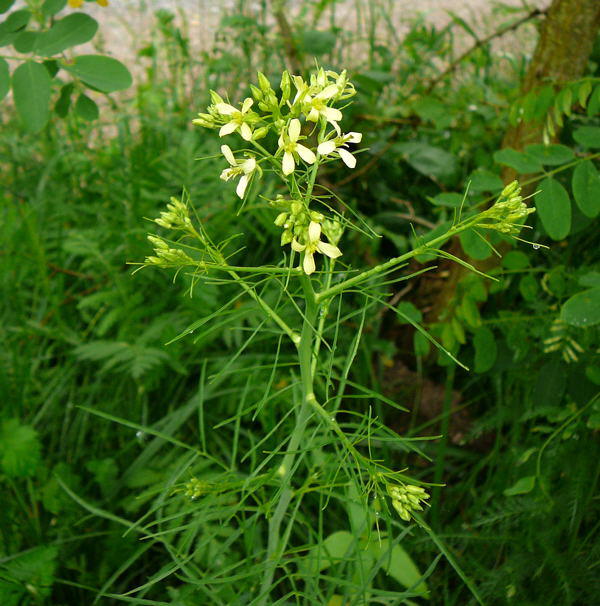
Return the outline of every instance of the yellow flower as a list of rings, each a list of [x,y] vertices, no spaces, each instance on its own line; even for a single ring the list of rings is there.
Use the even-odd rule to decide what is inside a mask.
[[[291,248],[297,252],[304,252],[303,267],[304,272],[308,275],[312,274],[315,270],[314,254],[318,252],[327,256],[333,259],[337,258],[343,254],[338,247],[320,240],[321,232],[322,229],[320,224],[312,220],[308,226],[306,244],[301,244],[294,238],[291,243]]]
[[[228,145],[222,145],[221,151],[229,163],[231,167],[223,170],[220,177],[222,180],[226,181],[236,177],[241,176],[240,180],[236,189],[237,195],[243,199],[247,186],[254,172],[258,167],[254,157],[250,157],[246,160],[237,160],[234,156]]]
[[[230,117],[230,121],[224,124],[221,128],[219,132],[220,137],[230,134],[238,130],[243,139],[249,142],[252,138],[252,131],[248,123],[248,119],[250,116],[249,111],[254,102],[252,98],[246,98],[243,103],[240,111],[233,106],[224,102],[220,103],[216,103],[215,108],[221,115]]]
[[[357,132],[350,132],[346,134],[324,142],[319,145],[317,149],[318,153],[324,156],[336,153],[350,169],[356,167],[356,159],[346,148],[346,143],[359,143],[362,139],[362,134]]]
[[[301,126],[299,119],[292,119],[289,124],[287,132],[283,131],[279,138],[279,148],[284,150],[282,162],[282,170],[284,175],[290,175],[294,170],[298,155],[309,164],[313,164],[316,160],[315,154],[308,148],[298,142],[300,135]]]
[[[68,5],[73,8],[79,8],[84,5],[84,0],[68,0]],[[109,0],[96,0],[96,3],[101,6],[105,7],[109,5]]]

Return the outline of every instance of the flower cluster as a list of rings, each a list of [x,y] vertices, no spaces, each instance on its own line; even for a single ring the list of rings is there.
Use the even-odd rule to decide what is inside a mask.
[[[240,178],[235,192],[242,199],[246,196],[250,182],[262,174],[264,165],[274,168],[289,188],[292,199],[282,204],[280,198],[272,203],[282,211],[274,223],[284,228],[281,245],[290,244],[294,251],[302,253],[302,267],[307,275],[315,271],[314,255],[318,252],[335,259],[342,254],[337,245],[342,230],[339,223],[309,208],[317,168],[321,163],[341,159],[347,167],[354,168],[357,162],[350,146],[361,142],[362,135],[356,132],[342,133],[339,123],[344,115],[336,105],[353,96],[356,92],[345,71],[338,73],[320,68],[307,79],[284,71],[280,83],[280,92],[276,93],[267,77],[259,71],[257,85],[249,86],[253,97],[248,97],[237,107],[224,100],[218,93],[211,91],[211,105],[192,122],[198,126],[217,130],[220,137],[237,134],[252,151],[242,148],[243,159],[238,159],[228,145],[222,145],[221,150],[229,166],[222,170],[221,179],[227,181]],[[298,170],[311,170],[311,179],[293,175]],[[270,133],[276,135],[264,144],[260,141]],[[270,151],[266,148],[276,137],[277,145]]]
[[[212,488],[212,484],[208,482],[200,480],[199,478],[194,477],[184,484],[184,495],[191,500],[196,500],[202,496],[206,495]]]
[[[188,208],[184,202],[174,197],[170,197],[170,201],[167,205],[167,211],[162,211],[159,217],[153,220],[158,225],[167,229],[183,230],[187,230],[191,225]]]
[[[513,181],[503,189],[496,203],[489,209],[481,214],[481,220],[491,220],[491,222],[482,222],[481,227],[498,231],[505,234],[512,235],[518,234],[522,227],[522,220],[535,211],[535,209],[527,207],[522,196],[520,194],[522,189],[517,181]]]
[[[342,253],[336,245],[341,237],[342,233],[342,228],[338,221],[326,219],[323,214],[315,211],[309,211],[301,200],[287,200],[280,197],[271,203],[281,211],[274,221],[275,225],[283,228],[281,239],[281,246],[289,244],[293,250],[303,254],[303,261],[302,266],[304,271],[308,276],[316,270],[314,255],[320,253],[333,259],[338,258]],[[329,242],[320,240],[322,233]]]
[[[397,486],[387,485],[387,491],[392,500],[392,505],[402,519],[406,521],[410,521],[411,517],[415,511],[423,511],[423,505],[430,496],[422,487],[413,485],[403,485]]]
[[[152,235],[148,235],[148,240],[153,244],[155,255],[145,257],[145,264],[166,267],[179,267],[183,265],[193,265],[196,263],[181,249],[170,247],[163,239]]]

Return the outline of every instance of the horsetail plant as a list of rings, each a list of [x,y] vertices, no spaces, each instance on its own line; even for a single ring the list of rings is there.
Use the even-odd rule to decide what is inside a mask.
[[[296,510],[301,504],[302,493],[296,489],[303,442],[316,427],[330,434],[352,466],[348,481],[361,485],[360,499],[367,510],[372,507],[369,495],[374,495],[390,521],[393,508],[403,523],[415,522],[431,533],[420,514],[430,497],[419,481],[387,467],[382,460],[372,459],[370,442],[350,438],[338,416],[341,398],[329,395],[334,380],[321,372],[322,347],[334,353],[336,344],[327,340],[327,317],[332,302],[350,291],[370,287],[394,271],[400,272],[414,256],[428,254],[445,257],[477,270],[441,249],[446,241],[465,230],[477,228],[494,230],[514,236],[531,210],[523,203],[518,182],[508,185],[490,209],[461,219],[460,212],[444,234],[418,241],[413,250],[365,270],[355,270],[344,263],[343,233],[347,230],[365,231],[327,202],[333,197],[314,193],[320,168],[341,160],[349,170],[357,165],[357,145],[361,143],[362,134],[342,131],[343,110],[356,92],[345,71],[337,73],[319,68],[307,79],[284,71],[277,93],[267,78],[259,72],[257,85],[250,86],[252,94],[236,107],[212,90],[210,106],[193,121],[199,127],[218,130],[220,138],[236,138],[245,146],[235,153],[225,142],[220,149],[226,163],[220,177],[227,182],[237,180],[236,195],[243,200],[259,187],[259,182],[268,171],[281,181],[281,189],[268,203],[273,212],[273,222],[281,231],[280,243],[286,253],[277,266],[251,267],[230,265],[227,244],[215,245],[204,226],[194,219],[186,200],[173,199],[155,223],[173,234],[173,240],[154,234],[147,236],[156,251],[141,265],[188,271],[194,284],[199,280],[225,274],[259,305],[265,316],[286,337],[297,354],[298,386],[292,404],[296,421],[272,475],[277,484],[272,508],[265,513],[268,518],[261,578],[253,604],[271,604],[273,587],[279,569],[283,569]],[[192,480],[183,491],[191,499],[199,499],[204,492],[203,482]],[[280,291],[280,299],[264,296],[264,281],[260,291],[254,277],[264,275],[269,287]],[[292,313],[281,313],[273,299],[291,301]],[[395,280],[410,278],[404,274]]]

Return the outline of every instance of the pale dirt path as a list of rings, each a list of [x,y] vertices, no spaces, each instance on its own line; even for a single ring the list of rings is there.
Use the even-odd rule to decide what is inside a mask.
[[[100,22],[101,41],[102,51],[127,61],[129,65],[135,62],[136,51],[150,39],[154,22],[153,12],[160,8],[169,10],[177,15],[176,23],[188,32],[193,52],[211,49],[222,16],[242,8],[244,14],[258,18],[265,5],[271,5],[265,0],[112,0],[107,9],[90,3],[84,8]],[[359,23],[363,26],[369,18],[369,6],[379,7],[387,13],[394,28],[399,35],[407,31],[408,25],[417,15],[422,15],[426,22],[440,27],[452,20],[447,11],[451,11],[467,21],[478,36],[486,36],[511,18],[498,10],[501,5],[514,7],[543,8],[549,6],[550,0],[505,0],[501,2],[494,0],[339,0],[335,4],[335,23],[347,30],[355,31]],[[496,44],[507,51],[531,52],[535,38],[532,26],[526,26],[519,37],[511,35]],[[325,30],[329,25],[331,12],[326,10],[318,25]],[[383,24],[383,19],[378,18],[380,36],[386,37],[390,35]],[[463,37],[467,45],[470,37],[456,27],[457,37]],[[303,4],[302,0],[291,0],[290,5],[298,8]],[[294,18],[295,11],[290,12],[290,21]]]

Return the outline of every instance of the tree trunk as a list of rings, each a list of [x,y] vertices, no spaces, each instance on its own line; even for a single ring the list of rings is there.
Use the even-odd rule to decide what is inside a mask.
[[[567,82],[580,78],[583,74],[600,28],[600,0],[553,0],[546,17],[543,21],[537,46],[522,85],[522,95],[551,83],[559,87]],[[507,130],[502,146],[516,149],[522,149],[525,145],[541,142],[543,124],[521,122]]]
[[[584,72],[600,28],[600,0],[553,0],[540,29],[540,36],[532,59],[522,85],[523,94],[549,84],[554,84],[559,87],[567,82],[580,78]],[[449,308],[458,284],[468,271],[461,265],[448,263],[447,279],[437,292],[430,292],[428,297],[430,302],[428,317],[429,321],[437,321],[443,312]],[[503,147],[511,147],[518,150],[529,144],[542,142],[543,124],[521,122],[507,130],[503,142]],[[499,263],[495,255],[485,261],[473,263],[483,271],[488,271]],[[512,169],[502,173],[505,183],[512,181],[516,174]],[[459,244],[456,240],[452,245],[451,252],[459,257],[463,254]],[[424,288],[419,290],[429,290],[428,285],[438,280],[423,281]]]

